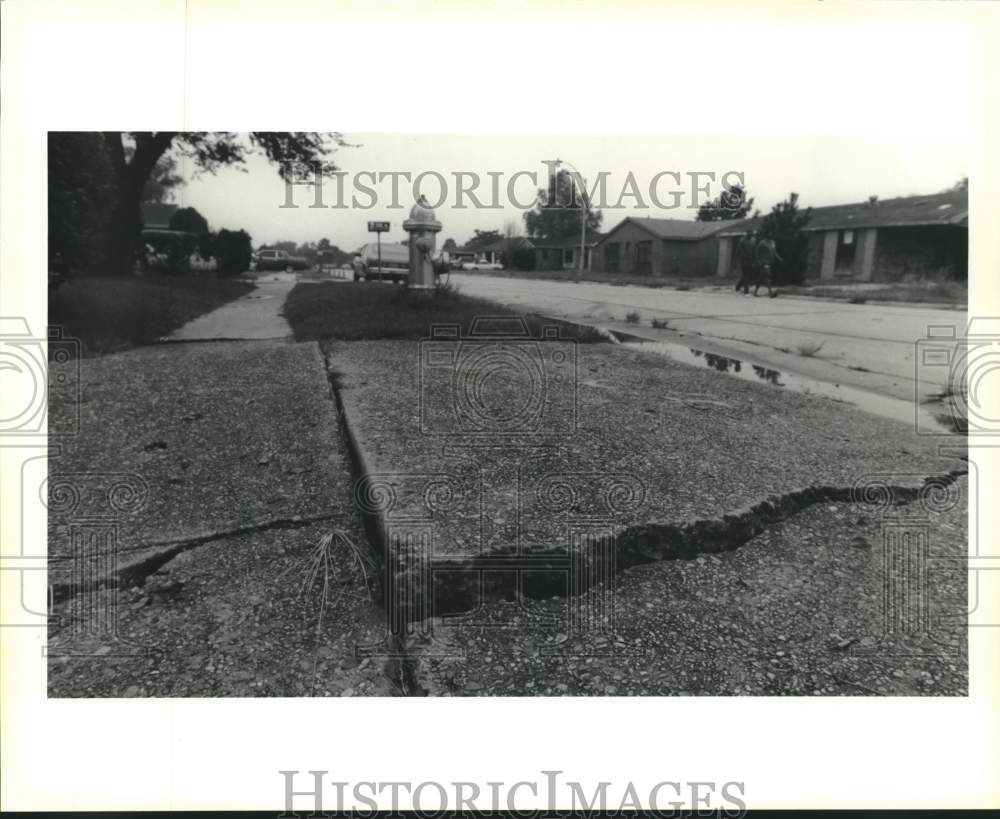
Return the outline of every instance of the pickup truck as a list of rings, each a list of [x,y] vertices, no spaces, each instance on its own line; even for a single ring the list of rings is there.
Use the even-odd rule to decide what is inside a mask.
[[[253,258],[255,270],[264,271],[284,271],[291,272],[297,270],[306,270],[310,267],[306,259],[290,255],[284,250],[263,249],[257,252]]]

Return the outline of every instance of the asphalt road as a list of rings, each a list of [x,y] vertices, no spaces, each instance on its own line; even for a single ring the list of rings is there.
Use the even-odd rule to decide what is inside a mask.
[[[480,274],[453,274],[452,281],[467,295],[483,297],[536,312],[622,330],[654,340],[671,341],[757,363],[819,381],[846,385],[897,399],[910,400],[941,392],[949,377],[941,367],[927,367],[916,353],[918,342],[928,337],[928,327],[952,326],[959,337],[965,333],[967,311],[919,306],[856,304],[804,297],[753,298],[725,289],[680,291],[673,289],[496,277]],[[667,330],[652,329],[651,319],[667,320]],[[638,311],[641,320],[636,324],[624,321],[627,313]],[[817,352],[808,356],[809,348],[821,344]]]

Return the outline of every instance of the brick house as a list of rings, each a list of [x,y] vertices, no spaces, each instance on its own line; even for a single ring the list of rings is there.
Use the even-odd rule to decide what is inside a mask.
[[[717,234],[732,223],[722,222],[701,222],[689,220],[627,217],[600,240],[593,252],[594,271],[629,275],[710,277],[716,274],[719,264],[719,242]]]
[[[902,197],[881,201],[876,198],[861,203],[813,208],[810,222],[803,231],[809,235],[806,278],[890,282],[927,278],[966,281],[968,261],[968,193],[964,189],[929,195]],[[737,273],[738,262],[733,259],[736,242],[749,230],[760,228],[761,218],[724,223],[725,229],[717,234],[719,244],[717,276],[726,276]]]

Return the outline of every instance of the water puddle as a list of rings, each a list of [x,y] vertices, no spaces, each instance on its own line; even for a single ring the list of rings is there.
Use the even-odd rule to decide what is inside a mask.
[[[707,367],[730,376],[753,382],[765,382],[776,388],[781,388],[807,395],[820,396],[851,405],[865,412],[914,426],[923,432],[964,434],[964,423],[953,419],[948,406],[941,402],[922,404],[915,410],[913,402],[880,395],[856,388],[817,380],[746,361],[712,353],[669,342],[645,341],[627,341],[623,346],[659,354],[678,362],[698,367]]]

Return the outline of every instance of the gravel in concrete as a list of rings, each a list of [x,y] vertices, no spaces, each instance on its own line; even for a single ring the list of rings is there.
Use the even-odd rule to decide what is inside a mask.
[[[663,695],[958,696],[967,694],[966,565],[966,481],[956,484],[951,508],[929,511],[919,504],[877,511],[851,504],[815,506],[775,525],[734,552],[644,565],[622,573],[616,583],[593,589],[585,597],[488,603],[472,615],[430,620],[417,625],[406,646],[415,661],[415,684],[427,695],[659,696]],[[912,532],[929,527],[924,575],[893,561],[892,533],[905,524]],[[926,612],[926,629],[911,617]]]
[[[50,580],[61,593],[50,625],[50,696],[199,696],[379,695],[399,692],[399,676],[383,660],[357,651],[383,642],[384,630],[373,565],[362,566],[357,555],[368,557],[361,521],[353,504],[351,466],[317,345],[259,342],[165,345],[82,362],[83,403],[80,435],[64,440],[58,455],[49,461]],[[115,596],[107,589],[79,588],[79,579],[106,581],[116,558],[118,566],[147,561]],[[324,572],[307,582],[320,537],[336,533]],[[74,407],[55,402],[50,412],[67,415]],[[73,540],[82,532],[99,533],[95,541]]]

